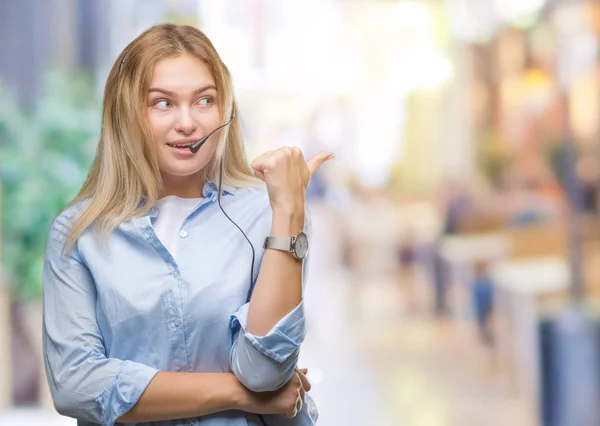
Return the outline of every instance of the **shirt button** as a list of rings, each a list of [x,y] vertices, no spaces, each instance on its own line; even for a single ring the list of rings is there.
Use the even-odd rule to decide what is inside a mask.
[[[189,425],[192,426],[196,425],[196,422],[193,420],[189,420]]]
[[[182,230],[179,234],[181,238],[184,238],[188,236],[186,235],[188,235],[186,231]]]
[[[177,319],[174,321],[174,325],[177,327],[179,326],[181,322],[179,321],[181,320]]]
[[[177,278],[179,275],[179,270],[175,270],[175,272],[174,270],[172,274],[173,276],[173,277]]]

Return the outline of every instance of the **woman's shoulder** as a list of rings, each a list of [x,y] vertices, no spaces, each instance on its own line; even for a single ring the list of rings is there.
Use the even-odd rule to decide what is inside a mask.
[[[89,203],[89,199],[74,201],[67,205],[63,210],[59,212],[55,219],[55,222],[70,222],[75,219],[75,218]]]
[[[50,237],[56,239],[62,240],[66,239],[77,216],[89,202],[89,200],[79,200],[81,201],[72,202],[61,211],[58,214],[53,221],[50,232]]]

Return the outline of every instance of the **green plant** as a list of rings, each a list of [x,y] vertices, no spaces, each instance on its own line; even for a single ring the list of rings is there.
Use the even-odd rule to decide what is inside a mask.
[[[15,299],[33,299],[41,297],[42,287],[41,277],[46,242],[52,221],[60,211],[75,195],[85,179],[99,135],[100,113],[99,104],[90,78],[84,75],[53,72],[47,76],[44,92],[34,111],[27,113],[19,110],[14,102],[4,102],[4,108],[0,107],[0,177],[2,181],[2,261],[8,283]],[[0,95],[4,99],[11,98],[4,87],[0,87]]]

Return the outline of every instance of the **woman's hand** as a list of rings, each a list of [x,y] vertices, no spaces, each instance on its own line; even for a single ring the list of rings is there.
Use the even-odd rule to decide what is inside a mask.
[[[248,397],[247,406],[243,410],[258,414],[276,414],[281,415],[287,418],[294,418],[301,409],[304,402],[306,393],[311,389],[311,385],[306,376],[308,369],[296,369],[294,374],[290,380],[280,389],[276,391],[257,393],[248,391]]]
[[[279,210],[288,211],[298,211],[299,208],[304,209],[304,202],[305,192],[312,176],[323,163],[334,156],[330,153],[319,153],[306,163],[302,151],[297,147],[284,147],[279,149],[266,152],[254,160],[251,165],[255,172],[256,176],[265,182],[273,211]]]

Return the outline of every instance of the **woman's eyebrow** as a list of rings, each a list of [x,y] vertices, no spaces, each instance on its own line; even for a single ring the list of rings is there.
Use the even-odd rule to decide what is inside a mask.
[[[150,88],[148,92],[148,93],[157,92],[162,93],[169,96],[175,96],[175,93],[165,89],[159,88]],[[211,84],[210,84],[197,89],[191,94],[195,95],[204,92],[211,89],[216,90],[216,86]]]

